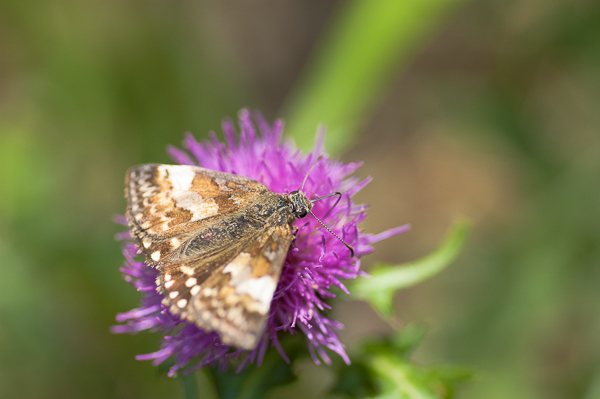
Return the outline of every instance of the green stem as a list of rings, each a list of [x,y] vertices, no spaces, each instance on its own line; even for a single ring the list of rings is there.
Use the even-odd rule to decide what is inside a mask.
[[[194,374],[190,372],[190,374],[179,377],[182,386],[183,396],[184,399],[199,399],[198,393],[198,389],[195,378]]]

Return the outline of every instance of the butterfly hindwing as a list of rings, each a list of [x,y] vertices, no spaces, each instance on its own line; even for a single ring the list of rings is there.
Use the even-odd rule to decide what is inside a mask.
[[[199,259],[196,265],[181,265],[164,272],[161,283],[165,298],[162,302],[168,305],[172,313],[179,314],[184,318],[193,322],[205,330],[218,332],[224,343],[251,350],[256,344],[265,326],[274,292],[276,288],[284,261],[293,238],[291,226],[287,223],[269,229],[254,239],[239,251],[234,250],[222,254],[223,263],[218,266],[207,264],[206,260]]]
[[[249,205],[260,201],[261,196],[271,194],[263,185],[253,180],[236,175],[209,170],[195,166],[180,165],[146,164],[130,168],[126,176],[127,217],[133,233],[137,239],[149,265],[158,266],[171,256],[190,239],[231,213],[238,212]]]

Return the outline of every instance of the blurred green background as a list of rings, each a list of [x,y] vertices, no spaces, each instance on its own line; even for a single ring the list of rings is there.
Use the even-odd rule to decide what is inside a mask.
[[[180,384],[163,376],[150,364],[136,362],[133,355],[152,351],[158,343],[156,335],[115,336],[108,333],[115,313],[136,306],[139,296],[119,277],[120,249],[112,237],[119,229],[110,218],[123,211],[122,184],[125,168],[138,162],[168,162],[164,146],[180,143],[186,130],[201,138],[245,105],[260,110],[269,118],[285,116],[290,136],[305,148],[311,144],[318,122],[329,127],[328,149],[345,160],[365,160],[361,175],[376,178],[359,199],[372,205],[365,229],[375,232],[408,222],[414,227],[410,233],[379,245],[365,263],[406,261],[431,251],[455,217],[466,216],[474,222],[470,240],[456,264],[434,279],[397,295],[398,319],[426,325],[430,331],[415,356],[416,362],[463,365],[476,375],[460,392],[460,398],[600,398],[600,3],[593,0],[490,0],[258,1],[250,2],[188,1],[1,1],[0,6],[0,263],[0,398],[159,398],[180,396]],[[344,300],[335,313],[348,326],[342,335],[350,348],[363,339],[389,330],[366,304]],[[328,369],[305,364],[295,394],[315,398],[328,382]]]

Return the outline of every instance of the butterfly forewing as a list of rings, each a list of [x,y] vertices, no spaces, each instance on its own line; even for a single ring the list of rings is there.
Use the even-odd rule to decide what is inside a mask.
[[[129,169],[126,178],[126,195],[128,202],[127,217],[133,233],[137,239],[149,265],[156,266],[162,263],[177,250],[201,231],[208,228],[217,220],[259,201],[262,196],[270,192],[260,183],[240,176],[213,171],[194,166],[178,165],[145,164]]]
[[[130,168],[126,177],[127,217],[133,234],[138,240],[147,264],[158,268],[157,288],[164,296],[163,302],[172,312],[208,331],[216,331],[224,343],[247,349],[255,346],[263,330],[280,273],[293,236],[291,222],[295,219],[287,197],[271,192],[262,184],[240,176],[213,171],[194,166],[149,164]]]

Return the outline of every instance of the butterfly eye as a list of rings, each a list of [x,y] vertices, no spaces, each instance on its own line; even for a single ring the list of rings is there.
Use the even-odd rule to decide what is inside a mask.
[[[308,213],[308,211],[304,208],[296,212],[295,213],[295,214],[297,218],[301,218],[305,217]]]

